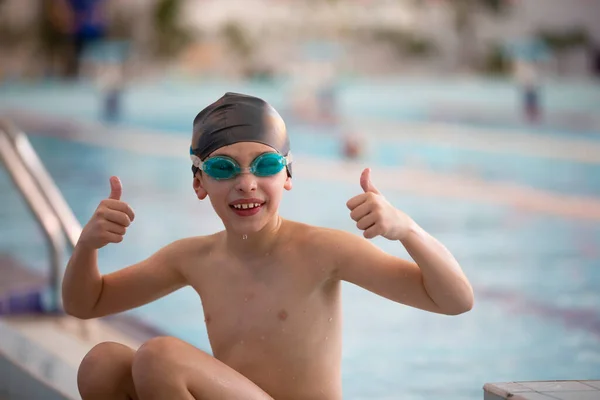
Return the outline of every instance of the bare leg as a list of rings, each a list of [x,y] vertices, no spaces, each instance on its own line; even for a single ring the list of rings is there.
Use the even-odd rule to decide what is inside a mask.
[[[106,400],[110,399],[123,400],[138,399],[134,386],[131,372],[135,351],[128,347],[118,343],[110,342],[105,342],[99,344],[92,348],[84,358],[79,368],[77,379],[78,387],[81,395],[84,400]]]
[[[193,346],[175,338],[169,337],[158,337],[150,340],[140,347],[135,355],[133,365],[133,377],[136,390],[142,400],[160,399],[187,400],[231,400],[235,399],[254,400],[273,400],[270,396],[247,378],[218,360]]]

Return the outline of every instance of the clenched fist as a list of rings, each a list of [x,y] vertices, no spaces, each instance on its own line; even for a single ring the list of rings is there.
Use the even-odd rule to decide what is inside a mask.
[[[111,191],[108,198],[101,201],[90,220],[83,229],[78,243],[88,248],[99,249],[110,243],[118,243],[122,241],[128,227],[134,219],[134,212],[128,204],[120,200],[122,193],[122,186],[118,177],[114,176],[110,178]]]

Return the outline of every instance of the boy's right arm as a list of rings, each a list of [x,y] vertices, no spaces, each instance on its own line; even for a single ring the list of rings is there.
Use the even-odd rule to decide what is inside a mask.
[[[101,202],[93,216],[83,229],[80,237],[67,266],[62,286],[63,306],[67,313],[79,318],[86,319],[99,317],[120,312],[143,305],[166,295],[186,285],[186,281],[178,268],[184,252],[182,241],[175,242],[163,248],[147,259],[124,269],[102,276],[98,270],[97,261],[98,249],[109,243],[121,242],[127,228],[134,218],[133,210],[124,202],[120,200],[122,189],[120,181],[115,177],[111,177],[111,195]]]

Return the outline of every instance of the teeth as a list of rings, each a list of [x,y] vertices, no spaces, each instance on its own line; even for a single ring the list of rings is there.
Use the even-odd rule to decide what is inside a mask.
[[[242,204],[237,204],[233,206],[234,208],[239,209],[251,209],[257,207],[261,206],[260,205],[259,203],[246,203]]]

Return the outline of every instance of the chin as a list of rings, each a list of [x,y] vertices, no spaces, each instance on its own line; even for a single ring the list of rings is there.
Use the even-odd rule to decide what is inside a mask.
[[[234,231],[241,234],[251,234],[260,232],[266,225],[265,221],[259,222],[261,221],[246,221],[248,222],[234,224]]]
[[[264,218],[245,218],[243,219],[234,217],[232,218],[228,218],[227,222],[223,221],[226,228],[230,232],[242,235],[245,234],[251,234],[260,232],[267,224],[268,221]]]

